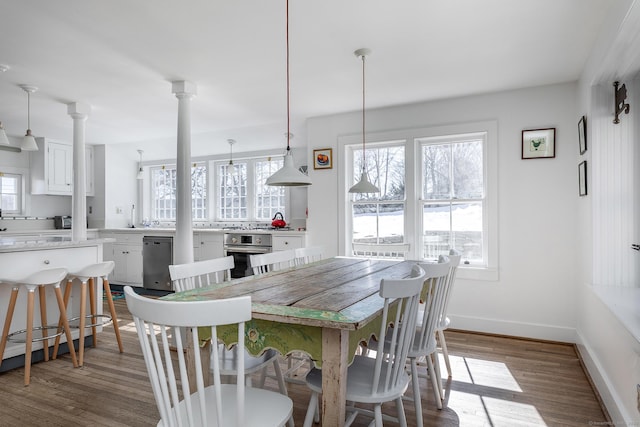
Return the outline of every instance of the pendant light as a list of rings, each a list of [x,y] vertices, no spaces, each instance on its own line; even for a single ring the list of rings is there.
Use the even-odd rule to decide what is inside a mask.
[[[142,164],[142,158],[143,150],[139,149],[137,151],[139,155],[139,161],[138,170],[136,178],[141,181],[144,177],[144,172]]]
[[[354,54],[362,59],[362,167],[361,176],[359,182],[354,185],[349,189],[349,193],[375,193],[380,191],[376,186],[369,181],[366,171],[365,140],[365,57],[372,52],[366,48],[355,50]]]
[[[11,145],[5,132],[4,127],[2,124],[2,122],[0,122],[0,146],[11,146]]]
[[[30,127],[30,94],[36,92],[38,88],[34,86],[26,85],[19,85],[27,93],[28,101],[28,124],[26,133],[21,142],[20,150],[27,151],[37,151],[38,149],[35,138],[32,135]]]
[[[290,148],[290,141],[293,136],[290,132],[290,105],[289,60],[289,1],[286,0],[286,78],[287,100],[287,132],[285,135],[287,139],[287,145],[283,167],[268,178],[265,183],[270,186],[306,186],[311,185],[311,181],[309,177],[295,168]]]
[[[234,165],[233,160],[233,150],[232,148],[236,141],[233,139],[228,139],[227,141],[230,147],[230,159],[228,164],[229,166],[233,166]]]

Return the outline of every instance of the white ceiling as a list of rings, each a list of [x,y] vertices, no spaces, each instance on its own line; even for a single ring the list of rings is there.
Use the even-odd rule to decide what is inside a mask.
[[[66,102],[88,103],[93,109],[86,126],[87,143],[104,144],[176,138],[177,100],[171,92],[172,80],[190,80],[199,87],[192,105],[192,132],[226,137],[212,142],[227,149],[226,138],[234,138],[240,128],[274,129],[280,139],[286,130],[285,51],[285,0],[119,0],[97,1],[75,0],[0,0],[0,63],[11,68],[0,76],[0,118],[10,136],[23,136],[27,122],[27,99],[19,84],[31,84],[40,88],[31,98],[31,125],[34,135],[71,140],[73,122],[66,112]],[[361,109],[361,62],[352,54],[355,49],[368,46],[374,52],[367,60],[367,108],[371,108],[577,80],[613,0],[326,0],[318,1],[290,1],[291,114],[295,127],[309,117]]]

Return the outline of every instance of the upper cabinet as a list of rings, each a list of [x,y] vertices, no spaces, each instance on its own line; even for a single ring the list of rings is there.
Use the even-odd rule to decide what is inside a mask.
[[[56,141],[45,138],[36,138],[38,146],[38,151],[30,152],[31,168],[30,166],[31,184],[31,194],[37,194],[60,195],[72,195],[73,185],[73,145],[68,143]],[[93,172],[93,147],[87,145],[85,149],[86,195],[94,195]]]

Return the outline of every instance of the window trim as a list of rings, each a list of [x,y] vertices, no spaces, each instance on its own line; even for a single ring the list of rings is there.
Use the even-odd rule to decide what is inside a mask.
[[[421,159],[420,144],[415,140],[427,138],[443,138],[456,135],[486,133],[486,144],[483,161],[486,202],[486,213],[483,217],[483,229],[487,236],[485,240],[487,259],[487,267],[462,266],[458,270],[457,277],[461,279],[470,279],[496,282],[499,278],[498,249],[498,155],[497,150],[498,124],[495,120],[456,124],[371,133],[367,133],[367,145],[405,140],[405,190],[406,204],[405,227],[405,242],[410,244],[409,259],[417,259],[418,253],[417,249],[421,243],[418,230],[422,229],[422,219],[418,212],[421,195],[419,162],[407,160],[412,152],[414,159]],[[338,136],[338,151],[344,154],[338,157],[337,165],[340,177],[338,208],[343,220],[338,222],[339,254],[344,255],[350,253],[348,238],[351,234],[352,225],[349,204],[348,190],[350,182],[349,178],[353,173],[353,159],[351,146],[362,142],[362,134]]]

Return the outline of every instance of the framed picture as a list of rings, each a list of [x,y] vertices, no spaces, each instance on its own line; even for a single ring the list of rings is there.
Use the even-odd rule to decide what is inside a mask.
[[[587,149],[586,116],[582,116],[578,123],[579,147],[579,151],[581,155],[585,153]]]
[[[317,149],[313,151],[314,161],[314,169],[332,169],[332,148],[325,148],[323,149]]]
[[[578,173],[579,181],[579,196],[585,196],[588,194],[587,189],[587,164],[586,160],[582,161],[579,165]]]
[[[540,129],[522,130],[522,159],[555,158],[555,128],[548,128],[546,129]]]

